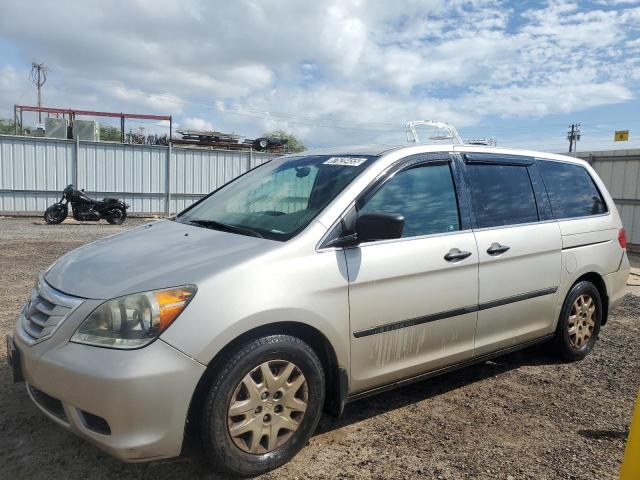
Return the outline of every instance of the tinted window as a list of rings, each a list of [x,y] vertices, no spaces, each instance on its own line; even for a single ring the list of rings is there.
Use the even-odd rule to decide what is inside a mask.
[[[607,212],[606,204],[586,169],[578,165],[557,162],[541,161],[539,164],[544,183],[550,200],[553,213],[556,218],[569,218],[601,214]]]
[[[535,198],[529,174],[525,166],[485,164],[466,164],[470,179],[472,199],[476,216],[477,228],[491,227],[534,222],[539,220]]]
[[[360,210],[361,213],[383,212],[400,213],[406,218],[402,237],[408,237],[455,231],[460,230],[457,202],[451,172],[449,165],[423,165],[398,172],[377,191]]]

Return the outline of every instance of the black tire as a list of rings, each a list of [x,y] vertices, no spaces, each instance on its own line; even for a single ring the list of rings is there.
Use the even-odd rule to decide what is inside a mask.
[[[58,203],[47,208],[43,216],[46,223],[49,224],[59,224],[63,222],[66,218],[68,214],[68,210],[66,206]]]
[[[573,286],[565,298],[559,318],[554,340],[556,352],[564,359],[568,361],[576,361],[585,358],[593,348],[598,336],[602,320],[602,300],[599,291],[594,284],[588,281],[580,281]],[[595,308],[593,315],[593,327],[588,324],[587,318],[581,318],[579,313],[575,318],[571,313],[575,313],[574,304],[581,298],[592,298],[592,303]],[[583,341],[576,340],[576,333],[570,333],[570,322],[577,322],[577,330],[573,329],[574,332],[589,332],[589,338]]]
[[[263,137],[255,140],[254,141],[254,148],[259,151],[263,151],[267,149],[270,143],[268,139]]]
[[[108,209],[105,213],[105,218],[109,224],[119,225],[123,224],[127,217],[127,213],[125,208],[120,207],[115,207]]]
[[[312,348],[300,339],[287,335],[272,335],[253,340],[239,347],[219,362],[219,366],[207,393],[203,405],[201,431],[203,449],[213,469],[221,473],[244,477],[258,475],[275,469],[292,459],[307,442],[315,430],[321,415],[325,394],[325,379],[321,362]],[[299,426],[288,439],[274,449],[263,453],[250,453],[241,449],[233,440],[229,430],[229,408],[238,391],[237,387],[248,374],[254,371],[263,363],[278,360],[293,363],[297,368],[297,374],[302,373],[306,382],[307,404],[306,410],[299,421]],[[262,415],[268,412],[277,412],[278,405],[271,407],[266,405],[264,410],[248,413],[239,421],[246,421],[253,415],[258,423],[265,421]]]

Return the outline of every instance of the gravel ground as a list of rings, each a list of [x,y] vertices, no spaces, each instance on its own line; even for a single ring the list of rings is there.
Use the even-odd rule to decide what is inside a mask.
[[[304,450],[289,464],[263,478],[395,478],[474,479],[616,479],[640,377],[640,297],[629,294],[603,330],[594,352],[582,362],[571,364],[559,363],[545,346],[535,347],[438,378],[349,404],[342,419],[323,418],[318,431]],[[12,385],[7,366],[0,368],[0,478],[130,479],[137,478],[211,478],[195,441],[188,442],[182,458],[143,464],[122,464],[52,423],[31,404],[22,384]],[[58,256],[80,245],[144,222],[139,219],[129,219],[124,227],[96,224],[43,225],[38,219],[0,219],[0,332],[3,336],[14,328],[16,316],[32,285],[35,273],[48,267]],[[0,354],[0,365],[4,365],[4,347]]]

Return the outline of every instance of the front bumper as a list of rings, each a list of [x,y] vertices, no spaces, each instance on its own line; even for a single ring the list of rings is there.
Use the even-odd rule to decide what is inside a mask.
[[[126,351],[87,346],[66,341],[57,343],[52,339],[36,345],[29,345],[22,339],[18,326],[15,342],[29,395],[38,408],[58,424],[84,438],[115,457],[125,461],[140,461],[178,456],[181,451],[187,414],[192,395],[206,367],[161,340],[157,340],[147,347],[136,350]]]

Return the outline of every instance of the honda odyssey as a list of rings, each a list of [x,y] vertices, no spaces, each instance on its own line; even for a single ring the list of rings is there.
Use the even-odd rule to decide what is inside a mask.
[[[236,475],[257,475],[286,463],[309,441],[323,411],[340,416],[347,402],[545,341],[552,342],[557,353],[569,362],[582,359],[591,351],[611,311],[623,295],[629,270],[624,229],[612,198],[593,169],[583,161],[559,155],[464,144],[448,146],[359,147],[307,152],[277,158],[244,174],[169,219],[147,224],[83,246],[63,256],[40,275],[7,343],[15,381],[25,380],[29,397],[50,419],[124,461],[141,461],[179,456],[187,423],[199,430],[204,451],[215,469]]]

